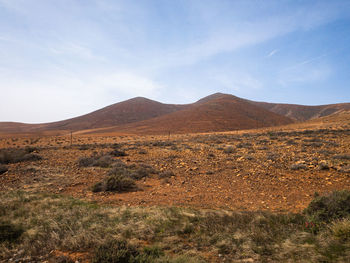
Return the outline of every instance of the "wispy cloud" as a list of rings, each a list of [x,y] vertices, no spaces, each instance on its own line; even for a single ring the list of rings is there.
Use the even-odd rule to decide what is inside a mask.
[[[179,46],[171,49],[165,53],[162,53],[160,57],[153,59],[153,65],[156,70],[167,67],[175,67],[193,65],[207,59],[214,57],[219,54],[233,52],[243,48],[249,47],[260,44],[295,31],[307,31],[336,19],[338,14],[341,10],[332,6],[328,7],[325,3],[321,8],[304,7],[293,9],[280,15],[266,17],[262,16],[252,21],[242,23],[235,26],[224,26],[218,30],[208,32],[207,36],[198,41],[195,41],[183,47]],[[277,53],[279,49],[274,49],[267,55],[270,57]]]
[[[279,50],[280,49],[276,49],[272,50],[266,57],[269,58],[275,55]]]
[[[324,54],[307,59],[293,65],[287,67],[281,70],[281,72],[283,72],[295,69],[305,65],[310,64],[327,56],[329,54],[327,53]]]

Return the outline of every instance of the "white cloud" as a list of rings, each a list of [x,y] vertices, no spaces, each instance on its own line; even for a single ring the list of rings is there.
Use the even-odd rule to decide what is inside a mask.
[[[271,57],[276,54],[279,50],[280,49],[275,49],[273,50],[266,56],[267,58]]]

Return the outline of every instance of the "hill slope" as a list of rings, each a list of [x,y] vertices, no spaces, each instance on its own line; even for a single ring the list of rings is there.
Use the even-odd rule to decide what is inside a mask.
[[[243,99],[230,95],[217,93],[202,99],[181,110],[155,118],[144,121],[121,126],[106,128],[95,132],[114,132],[116,131],[144,133],[160,133],[173,132],[177,133],[194,132],[200,132],[223,131],[245,129],[274,126],[292,123],[292,120],[288,118],[269,111],[265,109],[252,104]]]
[[[350,110],[350,103],[336,104],[316,106],[308,106],[289,104],[280,104],[250,101],[226,94],[216,93],[200,100],[195,103],[184,105],[165,104],[144,98],[138,97],[114,104],[82,116],[66,120],[56,122],[40,124],[30,124],[7,122],[0,123],[0,133],[4,134],[21,133],[38,133],[49,134],[69,131],[100,132],[149,133],[159,133],[176,132],[180,133],[191,132],[199,132],[222,131],[256,128],[288,124],[294,121],[303,121],[331,115],[346,110]]]
[[[304,121],[312,119],[326,116],[345,110],[350,110],[350,103],[332,104],[328,105],[312,106],[308,106],[292,104],[279,104],[273,103],[259,102],[249,101],[255,105],[276,113],[290,118],[294,120],[300,121]]]
[[[43,124],[6,123],[0,123],[0,131],[5,132],[33,132],[53,130],[57,130],[76,131],[80,130],[100,128],[131,123],[154,118],[166,114],[168,114],[186,107],[185,105],[181,105],[165,104],[141,97],[135,98],[111,105],[101,109],[82,116],[66,120]]]
[[[140,97],[135,98],[111,105],[104,108],[82,116],[67,120],[48,124],[48,129],[80,130],[106,127],[131,123],[154,118],[162,115],[171,113],[184,108],[187,106],[180,105],[166,104]]]

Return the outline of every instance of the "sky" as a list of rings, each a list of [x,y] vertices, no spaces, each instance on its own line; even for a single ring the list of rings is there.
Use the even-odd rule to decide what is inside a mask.
[[[289,0],[216,0],[0,0],[0,121],[35,123],[56,121],[78,116],[127,99],[140,96],[166,103],[185,104],[217,92],[232,94],[239,97],[259,101],[313,105],[350,102],[350,0],[344,0]]]

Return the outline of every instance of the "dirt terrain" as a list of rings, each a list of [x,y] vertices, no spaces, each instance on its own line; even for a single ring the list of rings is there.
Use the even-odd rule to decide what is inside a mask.
[[[0,191],[19,189],[35,192],[52,192],[115,205],[140,206],[169,205],[204,208],[220,208],[241,210],[300,211],[306,207],[316,192],[323,194],[338,189],[350,189],[350,112],[344,112],[340,114],[304,123],[294,124],[276,128],[217,133],[153,136],[144,136],[112,134],[102,136],[73,134],[72,145],[70,135],[60,136],[10,138],[5,137],[0,140],[0,148],[34,147],[35,152],[43,158],[37,161],[27,161],[8,165],[8,171],[0,176]],[[139,189],[126,193],[105,192],[94,193],[91,189],[93,185],[105,178],[110,168],[94,167],[82,167],[78,165],[79,158],[95,155],[105,156],[116,148],[127,156],[112,157],[113,161],[119,160],[128,165],[134,164],[151,166],[154,171],[136,182]],[[165,171],[174,173],[166,177],[158,176]]]

